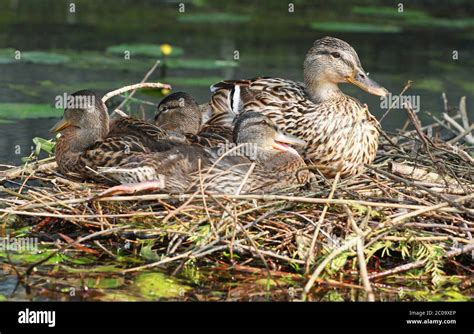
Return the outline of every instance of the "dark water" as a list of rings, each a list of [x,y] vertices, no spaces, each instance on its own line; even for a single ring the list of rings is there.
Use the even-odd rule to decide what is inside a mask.
[[[325,35],[332,35],[348,41],[357,50],[365,70],[371,73],[372,78],[394,93],[400,92],[408,79],[416,83],[409,92],[420,97],[422,119],[425,111],[436,113],[442,112],[441,92],[446,92],[452,104],[457,105],[460,97],[467,94],[469,114],[474,118],[472,103],[474,95],[472,77],[474,47],[472,30],[425,27],[404,30],[399,33],[367,33],[312,30],[309,23],[328,18],[340,22],[355,19],[350,14],[350,3],[327,6],[310,2],[297,2],[296,12],[289,15],[286,3],[280,5],[275,2],[244,2],[240,5],[210,1],[186,2],[186,13],[224,12],[251,16],[250,22],[213,22],[193,23],[179,22],[178,1],[76,1],[76,14],[68,13],[68,2],[45,0],[41,1],[3,0],[0,4],[0,47],[24,51],[40,51],[71,50],[75,52],[94,51],[102,52],[109,46],[124,43],[168,43],[182,47],[186,58],[232,59],[235,49],[240,52],[239,67],[230,69],[206,70],[168,69],[167,76],[177,78],[191,78],[212,77],[225,79],[254,77],[259,75],[278,76],[298,80],[302,80],[302,63],[306,52],[314,40]],[[83,88],[95,89],[103,93],[123,85],[139,82],[147,70],[119,70],[101,67],[73,68],[62,65],[19,64],[0,64],[0,102],[46,103],[52,105],[55,96]],[[6,124],[0,123],[0,163],[18,164],[21,157],[30,154],[33,136],[50,137],[48,130],[61,114],[59,109],[56,117],[39,119],[29,118]],[[343,90],[369,104],[371,112],[379,118],[383,113],[378,99],[355,88],[344,85]],[[190,92],[202,103],[210,96],[207,85],[177,84],[172,88]],[[394,110],[383,122],[383,127],[391,131],[400,126],[406,118],[404,111]],[[455,19],[460,9],[438,8],[420,8],[434,15],[449,15]],[[159,102],[159,96],[136,95],[153,102]],[[166,81],[155,72],[149,80]],[[150,59],[134,58],[130,62],[150,62]],[[453,49],[459,52],[459,59],[452,60]],[[153,111],[151,107],[146,107],[149,116]]]

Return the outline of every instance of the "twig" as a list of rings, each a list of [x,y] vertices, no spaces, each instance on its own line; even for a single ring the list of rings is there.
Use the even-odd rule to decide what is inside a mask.
[[[148,88],[167,89],[171,89],[171,87],[169,84],[155,83],[148,83],[142,82],[144,83],[140,83],[123,87],[120,88],[115,90],[108,93],[103,96],[102,100],[104,103],[108,100],[113,97],[124,93],[125,92],[139,89],[144,88]]]
[[[149,70],[143,78],[140,83],[144,83],[155,70],[158,66],[160,64],[160,60],[157,60],[150,70]],[[128,100],[133,97],[137,89],[136,88],[132,90],[132,91],[119,105],[114,111],[123,107]]]

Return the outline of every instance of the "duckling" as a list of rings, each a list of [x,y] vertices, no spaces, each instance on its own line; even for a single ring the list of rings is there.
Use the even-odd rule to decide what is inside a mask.
[[[370,164],[374,159],[378,148],[379,125],[376,119],[370,113],[367,106],[356,99],[346,95],[339,89],[339,83],[351,83],[373,95],[384,96],[389,92],[373,81],[363,69],[356,51],[348,43],[333,37],[325,37],[315,41],[313,47],[308,51],[304,64],[304,83],[278,78],[263,77],[247,80],[232,80],[219,82],[211,87],[213,94],[209,103],[210,107],[215,114],[224,113],[239,113],[249,110],[261,112],[275,122],[282,131],[295,136],[308,142],[300,153],[307,162],[316,166],[327,177],[333,177],[339,172],[344,177],[360,174],[364,169],[364,164]]]
[[[261,192],[271,192],[292,186],[308,182],[310,174],[304,161],[297,151],[289,145],[301,146],[305,144],[304,141],[290,135],[283,134],[269,118],[260,113],[248,111],[237,116],[233,132],[235,147],[230,147],[224,154],[233,154],[234,150],[243,153],[244,157],[238,164],[234,161],[230,164],[225,159],[201,173],[205,175],[204,180],[207,185],[206,190],[212,192],[231,194]]]
[[[182,92],[177,92],[169,95],[160,102],[157,108],[154,119],[154,124],[163,129],[179,133],[185,135],[192,142],[212,147],[218,145],[232,142],[233,132],[233,122],[236,115],[228,113],[220,113],[209,119],[203,122],[205,116],[200,107],[193,97],[189,94]]]

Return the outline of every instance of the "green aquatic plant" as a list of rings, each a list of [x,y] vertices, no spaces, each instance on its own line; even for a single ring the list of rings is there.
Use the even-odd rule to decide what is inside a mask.
[[[238,62],[231,60],[224,60],[202,59],[169,59],[166,64],[170,68],[196,69],[208,70],[233,67],[238,67]]]
[[[173,86],[181,86],[179,85],[186,86],[207,87],[208,87],[213,84],[222,80],[222,78],[216,77],[191,77],[187,78],[171,77],[167,77],[167,82]]]
[[[139,292],[142,295],[150,299],[171,298],[175,298],[182,297],[186,291],[192,289],[188,286],[180,283],[175,279],[158,272],[153,272],[151,273],[143,273],[138,276],[135,281],[133,285]]]
[[[313,22],[309,25],[312,29],[321,31],[340,32],[346,32],[369,33],[398,33],[402,32],[402,28],[398,26],[394,25],[384,24],[368,23],[346,22]]]
[[[189,14],[179,15],[177,19],[178,22],[187,23],[216,23],[214,24],[220,23],[233,24],[242,23],[246,23],[251,20],[251,16],[247,15],[238,14],[232,13],[197,13],[195,14]]]
[[[48,104],[17,103],[0,103],[0,119],[16,119],[39,118],[58,117],[61,111]]]
[[[180,47],[177,46],[163,47],[168,45],[166,44],[164,45],[154,44],[136,43],[138,44],[123,44],[111,46],[107,47],[106,52],[107,53],[123,56],[126,52],[130,52],[130,57],[136,56],[151,57],[155,58],[172,57],[178,57],[184,55],[184,50]]]
[[[35,149],[34,150],[29,156],[21,158],[23,162],[27,162],[35,160],[40,156],[41,152],[44,152],[48,154],[48,156],[52,156],[54,153],[54,148],[56,144],[56,140],[54,139],[46,139],[38,137],[36,137],[32,140],[35,145]]]
[[[429,14],[421,10],[414,9],[405,7],[402,12],[399,11],[398,6],[355,6],[350,10],[355,14],[372,17],[374,16],[378,18],[383,17],[394,18],[403,20],[416,19],[421,19],[430,18]]]
[[[89,277],[84,280],[83,285],[88,288],[97,289],[112,289],[120,287],[124,285],[125,281],[126,280],[122,277]]]
[[[39,51],[32,51],[28,52],[21,52],[21,59],[24,61],[36,64],[54,65],[66,63],[70,61],[69,57],[65,55],[56,53]]]
[[[0,49],[0,64],[8,64],[12,63],[17,62],[17,59],[15,59],[15,50],[11,48],[3,48],[5,49]]]
[[[144,245],[141,247],[140,252],[140,257],[144,258],[146,260],[153,261],[157,261],[161,259],[161,255],[158,255],[157,251],[152,248],[154,245],[154,241],[146,241]]]
[[[63,64],[69,62],[70,58],[66,55],[58,53],[41,51],[26,51],[20,52],[16,55],[16,50],[9,48],[4,49],[0,49],[0,64],[7,64],[19,62],[26,62],[35,64],[54,65]]]

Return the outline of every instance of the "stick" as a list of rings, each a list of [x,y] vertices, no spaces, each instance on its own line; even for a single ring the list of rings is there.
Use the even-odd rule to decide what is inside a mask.
[[[155,83],[147,83],[143,82],[145,83],[140,83],[123,87],[120,88],[110,92],[103,96],[102,100],[104,103],[111,98],[118,95],[123,94],[123,93],[128,91],[135,90],[143,88],[157,88],[172,89],[172,88],[169,84]]]
[[[316,243],[320,228],[324,220],[324,218],[328,209],[328,205],[327,203],[324,207],[322,212],[319,218],[308,252],[305,270],[306,274],[309,270],[309,267],[313,259],[313,255],[315,250]],[[340,176],[340,171],[338,171],[333,181],[333,182],[330,194],[329,193],[328,199],[332,199],[333,196],[337,186]]]
[[[150,70],[149,70],[143,78],[140,83],[144,83],[155,70],[160,63],[162,61],[158,60],[157,60]],[[125,103],[131,98],[132,98],[135,93],[137,89],[134,89],[119,105],[114,111],[114,112],[118,109],[122,108]]]
[[[361,200],[331,199],[281,195],[265,195],[251,194],[235,195],[213,194],[212,197],[219,199],[251,200],[274,201],[283,201],[304,203],[321,204],[346,205],[358,205],[372,207],[389,208],[398,209],[402,208],[415,210],[424,208],[428,208],[428,206],[398,203],[376,202]],[[146,194],[148,195],[120,196],[106,197],[95,199],[95,201],[104,202],[140,201],[169,200],[173,199],[182,201],[191,198],[195,199],[210,198],[210,195],[186,194],[177,195],[163,194]],[[84,198],[72,199],[63,201],[64,204],[77,204],[90,201],[91,197]],[[24,209],[36,209],[46,206],[42,204],[32,204],[24,207]],[[446,208],[444,207],[439,210],[445,212],[462,212],[454,208]],[[56,202],[46,203],[51,206],[59,205]],[[27,212],[22,213],[27,214]]]
[[[406,220],[407,219],[412,217],[417,216],[430,211],[434,211],[447,206],[451,204],[447,202],[444,202],[439,204],[424,208],[416,210],[401,216],[399,216],[390,221],[380,224],[379,227],[384,227],[387,225],[394,225],[399,224]],[[471,193],[471,194],[464,196],[458,198],[454,200],[454,202],[459,203],[461,203],[474,199],[474,193]],[[471,211],[473,210],[468,210]]]

